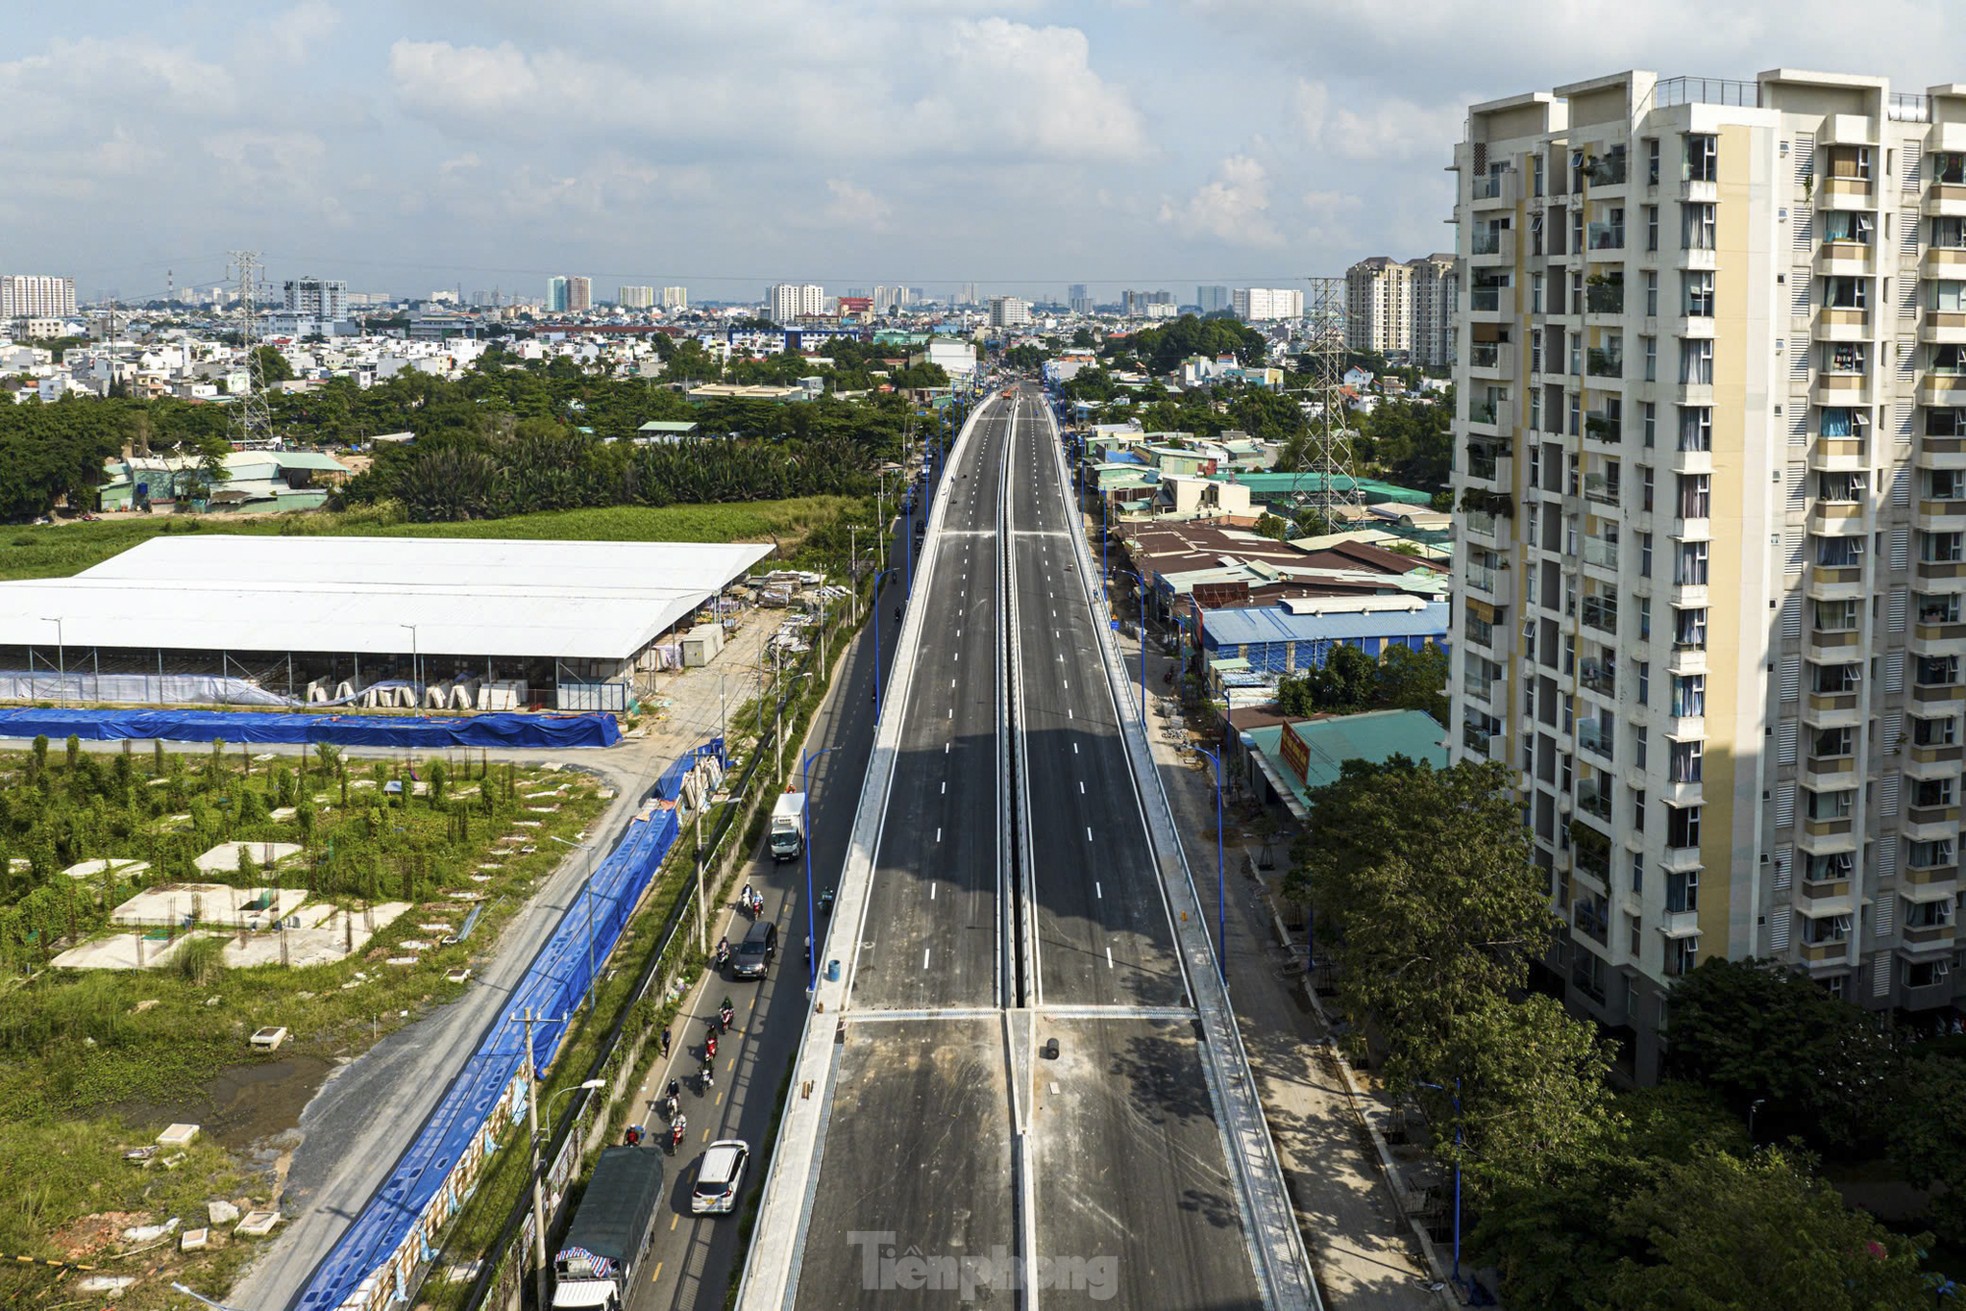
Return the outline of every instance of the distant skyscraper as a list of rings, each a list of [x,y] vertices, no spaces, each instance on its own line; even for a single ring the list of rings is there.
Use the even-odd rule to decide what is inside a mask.
[[[1199,285],[1196,292],[1196,303],[1203,314],[1223,311],[1231,308],[1229,287],[1222,285]]]
[[[1087,286],[1083,284],[1071,284],[1068,289],[1067,304],[1089,299]]]
[[[1231,291],[1231,309],[1239,317],[1248,322],[1301,318],[1304,312],[1303,291],[1294,289],[1254,288],[1236,288]]]
[[[288,281],[284,283],[284,310],[289,313],[330,321],[346,319],[348,311],[348,295],[345,281],[305,277]]]
[[[661,301],[663,309],[671,311],[682,311],[688,308],[689,300],[687,288],[679,286],[670,286],[662,288]]]
[[[1411,350],[1413,329],[1413,267],[1379,255],[1358,262],[1346,271],[1346,344],[1349,350],[1384,353]]]
[[[781,284],[774,284],[767,292],[766,305],[768,317],[775,323],[783,324],[802,318],[823,315],[826,310],[826,299],[823,287],[817,284]]]
[[[1413,322],[1412,345],[1415,364],[1423,367],[1443,368],[1453,364],[1454,322],[1458,283],[1453,254],[1437,253],[1407,261],[1407,266],[1412,272],[1412,292]]]
[[[567,311],[572,312],[580,312],[590,310],[592,306],[591,278],[584,276],[572,275],[567,278]]]
[[[989,304],[991,327],[1008,328],[1026,326],[1030,323],[1029,303],[1017,297],[992,297]]]
[[[565,313],[568,307],[569,279],[564,276],[553,276],[548,281],[545,308],[548,313]]]
[[[618,290],[617,303],[624,308],[637,309],[649,309],[655,305],[655,290],[652,286],[636,285],[623,285]]]
[[[0,275],[0,319],[32,317],[67,317],[76,314],[76,301],[73,277],[38,275]]]

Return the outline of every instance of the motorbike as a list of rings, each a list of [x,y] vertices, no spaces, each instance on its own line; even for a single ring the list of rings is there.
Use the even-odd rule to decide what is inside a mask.
[[[669,1147],[672,1155],[681,1147],[686,1129],[686,1118],[678,1117],[671,1128]]]
[[[728,1034],[734,1018],[734,1009],[728,1002],[721,1007],[719,1014],[719,1020],[722,1032]]]
[[[714,1060],[717,1045],[716,1036],[713,1031],[706,1039],[704,1044],[706,1061]]]

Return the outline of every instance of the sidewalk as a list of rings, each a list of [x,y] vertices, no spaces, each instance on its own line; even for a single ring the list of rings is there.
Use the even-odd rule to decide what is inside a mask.
[[[1243,872],[1244,855],[1232,814],[1227,817],[1226,927],[1230,995],[1325,1305],[1333,1311],[1434,1311],[1457,1304],[1450,1292],[1427,1288],[1436,1277],[1394,1200],[1374,1147],[1301,977],[1287,972],[1257,884]],[[1181,755],[1161,730],[1177,722],[1153,714],[1150,695],[1149,735],[1204,906],[1215,905],[1215,876],[1213,772],[1206,759]],[[1154,683],[1174,662],[1150,649],[1147,674]],[[1138,642],[1122,636],[1122,648],[1134,652],[1128,670],[1138,671]]]

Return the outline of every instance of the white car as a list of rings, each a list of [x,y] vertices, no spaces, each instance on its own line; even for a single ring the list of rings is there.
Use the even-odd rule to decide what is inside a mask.
[[[707,1149],[700,1163],[691,1198],[692,1214],[729,1214],[734,1210],[742,1186],[749,1155],[749,1145],[740,1139],[714,1141]]]

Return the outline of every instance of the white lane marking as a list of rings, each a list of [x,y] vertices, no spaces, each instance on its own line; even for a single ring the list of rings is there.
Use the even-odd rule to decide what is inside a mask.
[[[1103,890],[1099,881],[1095,881],[1095,896],[1099,899],[1103,899]]]
[[[948,714],[948,718],[952,720],[953,718],[953,708],[951,708]]]
[[[945,741],[945,755],[950,754],[951,743]]]
[[[1083,782],[1081,779],[1078,784],[1080,794],[1085,795],[1086,790]]]
[[[1070,708],[1067,709],[1068,719],[1074,718],[1073,710]]]
[[[925,948],[923,957],[922,968],[924,971],[928,968],[931,948]],[[1110,949],[1108,949],[1109,953],[1109,966],[1110,964]]]
[[[1106,953],[1109,969],[1114,968],[1114,964],[1110,945],[1106,949]],[[926,960],[925,965],[926,968]]]
[[[1075,741],[1073,744],[1073,754],[1079,754],[1079,746]]]
[[[1092,829],[1088,826],[1086,828],[1086,837],[1088,841],[1093,841]]]
[[[1065,679],[1063,685],[1065,689],[1069,689],[1069,679]]]
[[[947,785],[945,779],[941,784],[941,794],[946,795]]]
[[[936,831],[936,837],[935,841],[939,844],[942,840],[942,828],[938,827]]]
[[[952,678],[951,682],[951,686],[952,690],[956,688],[957,684],[957,679]]]
[[[930,885],[930,897],[931,901],[936,900],[937,885],[933,881]]]

